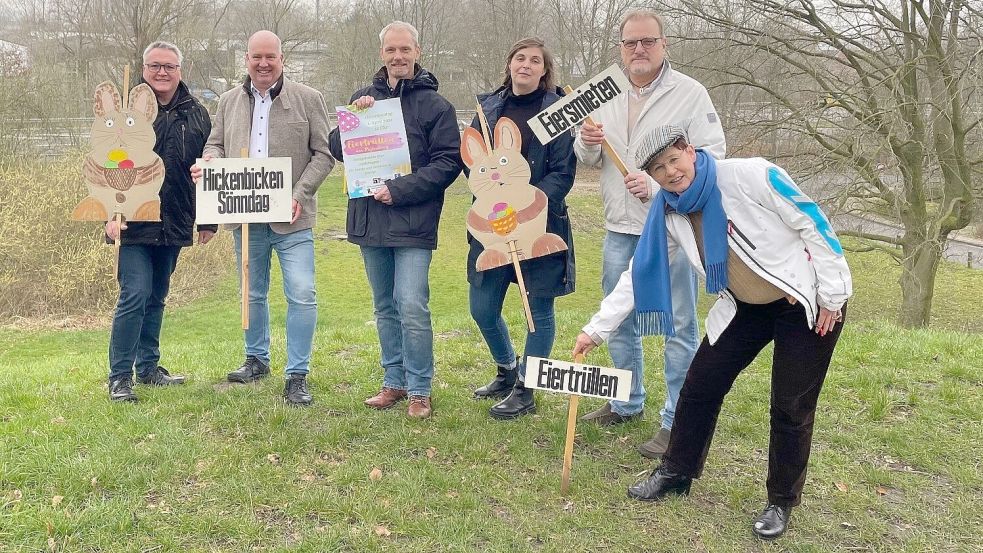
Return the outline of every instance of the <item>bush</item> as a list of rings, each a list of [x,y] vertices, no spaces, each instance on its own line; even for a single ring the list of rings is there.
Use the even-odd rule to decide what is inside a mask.
[[[0,160],[0,322],[6,323],[19,318],[51,320],[59,319],[102,318],[109,316],[117,298],[118,288],[112,274],[114,249],[104,244],[102,224],[69,220],[71,211],[87,193],[80,174],[82,154],[76,152],[54,161]],[[222,233],[206,247],[185,248],[172,280],[170,304],[184,303],[209,291],[201,282],[215,282],[215,276],[226,274],[234,268],[230,235]]]

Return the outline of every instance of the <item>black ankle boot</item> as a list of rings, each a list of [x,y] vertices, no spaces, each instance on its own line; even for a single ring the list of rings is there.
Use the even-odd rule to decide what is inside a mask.
[[[486,385],[475,390],[473,398],[478,399],[503,399],[507,397],[514,386],[517,376],[517,364],[510,368],[499,365],[497,368],[497,375],[491,382]]]
[[[535,413],[536,409],[533,390],[525,387],[522,381],[517,380],[514,387],[508,397],[493,406],[489,412],[491,417],[500,420],[505,420],[514,419],[526,414]]]
[[[673,472],[661,464],[646,480],[638,482],[628,489],[629,497],[643,501],[659,501],[670,495],[688,495],[693,478]]]

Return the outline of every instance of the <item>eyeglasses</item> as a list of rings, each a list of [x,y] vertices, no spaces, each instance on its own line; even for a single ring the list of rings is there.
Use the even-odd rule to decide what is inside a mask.
[[[620,43],[625,50],[634,50],[639,43],[642,45],[645,50],[653,48],[658,42],[665,37],[647,37],[640,39],[629,39],[621,40]]]
[[[168,74],[172,74],[180,68],[180,65],[168,64],[151,63],[149,64],[144,64],[144,67],[148,69],[153,73],[158,73],[162,69]]]

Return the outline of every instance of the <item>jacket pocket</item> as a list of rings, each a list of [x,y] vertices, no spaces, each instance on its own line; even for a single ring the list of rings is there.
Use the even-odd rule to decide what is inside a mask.
[[[362,237],[366,235],[367,227],[367,211],[368,205],[366,201],[362,200],[354,200],[348,202],[348,207],[346,227],[346,231],[349,236]]]

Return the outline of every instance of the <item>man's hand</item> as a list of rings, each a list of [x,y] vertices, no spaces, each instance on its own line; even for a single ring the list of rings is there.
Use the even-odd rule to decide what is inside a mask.
[[[105,233],[111,240],[115,241],[119,239],[121,230],[126,230],[127,226],[124,221],[121,226],[117,224],[116,220],[114,219],[107,222],[105,226]]]
[[[387,185],[383,185],[373,193],[373,198],[387,205],[393,205],[393,201],[389,189]]]
[[[290,223],[293,224],[298,220],[302,213],[302,206],[296,199],[292,199],[292,217]]]
[[[627,189],[632,195],[641,200],[646,200],[651,198],[652,194],[652,190],[649,181],[649,177],[646,173],[638,171],[639,172],[629,172],[624,178],[624,183]]]
[[[216,232],[209,230],[203,230],[198,232],[198,241],[199,245],[204,245],[208,243],[212,239]]]
[[[200,178],[201,178],[203,171],[197,164],[190,166],[190,174],[193,182],[197,183]],[[205,161],[211,161],[213,158],[213,156],[209,154],[205,154],[202,159]]]
[[[821,336],[825,336],[828,332],[832,331],[836,324],[842,320],[842,314],[841,310],[831,311],[821,306],[819,314],[815,328],[815,332]]]
[[[352,104],[356,109],[361,110],[367,109],[373,106],[376,100],[371,96],[365,95],[355,100]]]
[[[588,146],[600,146],[604,139],[603,124],[592,124],[585,121],[581,127],[580,134],[583,143]]]
[[[585,355],[590,351],[597,347],[597,345],[587,333],[582,332],[578,335],[573,352],[573,356],[575,357],[580,354]]]

